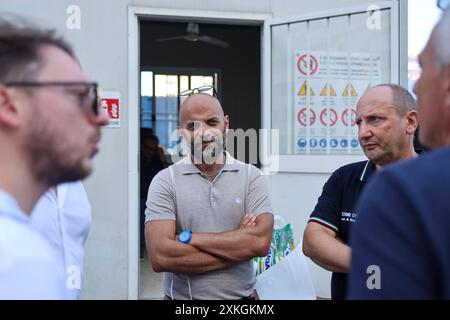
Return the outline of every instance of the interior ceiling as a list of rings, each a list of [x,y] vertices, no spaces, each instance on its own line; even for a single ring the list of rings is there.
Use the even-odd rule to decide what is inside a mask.
[[[218,24],[202,23],[197,21],[173,22],[146,20],[142,20],[141,23],[141,27],[145,32],[145,36],[142,40],[148,43],[149,41],[156,48],[162,48],[173,45],[180,48],[187,47],[197,47],[200,49],[214,49],[225,50],[228,48],[223,48],[199,41],[193,42],[182,39],[164,42],[156,42],[157,39],[179,36],[186,35],[189,22],[199,23],[199,35],[206,35],[229,43],[230,47],[234,45],[238,45],[242,40],[237,37],[240,31],[244,31],[252,29],[254,30],[256,26],[243,26],[226,24]]]

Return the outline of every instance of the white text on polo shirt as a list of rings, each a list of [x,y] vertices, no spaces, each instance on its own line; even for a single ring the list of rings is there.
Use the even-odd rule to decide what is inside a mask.
[[[341,213],[341,221],[354,222],[355,222],[357,215],[356,213],[342,212]]]

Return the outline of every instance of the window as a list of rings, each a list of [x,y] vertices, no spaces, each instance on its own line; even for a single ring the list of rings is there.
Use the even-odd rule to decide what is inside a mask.
[[[182,99],[179,95],[180,92],[205,85],[213,85],[218,93],[218,72],[210,71],[189,70],[176,72],[150,70],[141,72],[141,112],[140,116],[141,122],[141,128],[152,129],[154,133],[158,136],[160,143],[169,154],[178,142],[173,135],[179,124],[179,109]]]
[[[368,87],[381,83],[398,81],[398,65],[392,66],[392,58],[398,48],[391,48],[391,27],[392,23],[391,8],[387,7],[374,12],[367,11],[367,8],[326,16],[271,23],[271,129],[279,129],[279,155],[286,156],[296,155],[316,157],[322,155],[335,156],[362,155],[357,138],[357,127],[355,123],[355,112],[356,102]]]

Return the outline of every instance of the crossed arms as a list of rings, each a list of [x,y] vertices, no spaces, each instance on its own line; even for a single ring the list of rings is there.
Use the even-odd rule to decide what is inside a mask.
[[[171,272],[187,274],[197,274],[225,268],[239,262],[247,261],[256,256],[265,256],[270,246],[273,226],[273,216],[269,213],[264,213],[257,216],[246,214],[236,230],[219,233],[193,233],[189,244],[182,243],[177,240],[175,220],[158,220],[148,222],[145,226],[146,243],[151,259],[153,269],[157,272]]]

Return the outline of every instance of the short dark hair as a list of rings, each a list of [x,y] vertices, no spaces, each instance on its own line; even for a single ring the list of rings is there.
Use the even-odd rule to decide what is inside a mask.
[[[410,92],[401,86],[396,84],[381,84],[374,86],[374,88],[379,87],[387,87],[391,89],[393,96],[393,103],[397,109],[398,114],[401,116],[405,115],[409,111],[413,110],[417,110],[417,103],[415,99]]]
[[[46,45],[55,46],[75,58],[72,48],[59,36],[57,36],[55,30],[44,30],[32,25],[25,19],[15,16],[0,14],[0,83],[5,83],[11,81],[30,80],[41,70],[43,63],[43,58],[40,53],[40,49]]]

